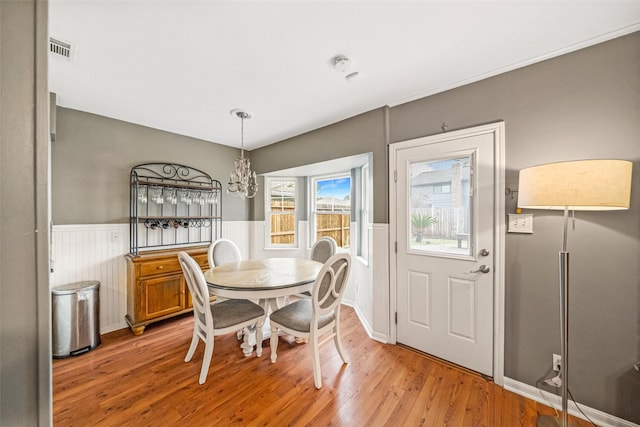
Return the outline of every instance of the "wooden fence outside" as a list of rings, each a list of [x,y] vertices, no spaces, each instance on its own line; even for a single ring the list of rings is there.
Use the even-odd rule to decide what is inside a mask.
[[[459,234],[468,234],[470,229],[468,208],[441,208],[433,207],[424,209],[418,209],[412,212],[422,214],[430,215],[437,218],[438,222],[426,228],[423,233],[428,236],[449,239],[456,239]],[[271,215],[271,244],[293,244],[295,236],[295,219],[293,202],[284,201],[281,205],[280,201],[272,201],[272,210],[277,211],[292,212],[275,215]],[[350,214],[338,213],[317,214],[316,238],[327,236],[334,238],[340,247],[347,248],[350,244]],[[413,229],[411,233],[415,234],[417,230]]]
[[[441,208],[431,207],[433,208],[419,209],[412,212],[412,214],[424,214],[432,216],[438,219],[438,222],[425,228],[424,234],[428,236],[449,239],[455,239],[458,234],[464,233],[468,234],[470,229],[469,222],[469,213],[467,208]],[[412,227],[414,235],[418,231]]]
[[[334,238],[339,246],[344,248],[348,248],[350,244],[350,214],[317,214],[316,238],[327,236]],[[271,244],[293,244],[295,236],[295,217],[292,212],[291,214],[285,214],[271,215]]]
[[[336,241],[339,247],[346,248],[350,247],[350,214],[317,214],[316,231],[316,239],[327,236],[334,238]]]

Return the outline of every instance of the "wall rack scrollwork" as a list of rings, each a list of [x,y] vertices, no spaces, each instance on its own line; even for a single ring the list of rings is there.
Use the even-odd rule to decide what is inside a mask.
[[[221,198],[222,184],[203,171],[187,166],[174,163],[147,163],[134,166],[130,173],[130,252],[136,256],[140,250],[146,250],[207,244],[221,236],[222,203]]]

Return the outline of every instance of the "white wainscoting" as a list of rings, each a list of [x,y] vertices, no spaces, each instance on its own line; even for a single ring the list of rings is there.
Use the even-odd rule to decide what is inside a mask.
[[[128,327],[125,320],[127,302],[126,263],[124,257],[129,251],[129,224],[83,224],[81,225],[54,225],[52,231],[52,265],[53,271],[50,276],[50,287],[87,280],[100,280],[100,333],[105,333]],[[243,257],[248,257],[250,245],[249,232],[249,221],[225,221],[223,225],[223,236],[237,242]]]
[[[389,253],[388,224],[374,224],[368,228],[369,238],[369,259],[365,260],[356,256],[352,271],[354,278],[355,297],[353,301],[345,301],[353,307],[367,333],[371,338],[384,343],[390,342],[389,277],[388,257]]]
[[[53,271],[50,276],[50,286],[54,287],[69,283],[91,280],[96,280],[100,282],[99,296],[100,300],[100,333],[104,333],[127,327],[124,317],[126,313],[126,265],[124,256],[129,250],[129,224],[91,224],[89,225],[54,225],[52,231],[52,250],[51,254]]]
[[[247,259],[251,258],[251,243],[252,239],[251,232],[251,227],[252,222],[248,221],[223,221],[222,226],[222,234],[223,238],[231,240],[236,243],[240,251],[242,259]]]
[[[50,278],[51,287],[79,281],[100,280],[100,333],[106,333],[127,327],[124,317],[126,313],[126,264],[123,256],[129,252],[129,224],[91,224],[87,225],[54,225],[52,231],[52,272]],[[348,290],[344,302],[354,308],[369,337],[382,342],[389,342],[391,327],[389,284],[389,224],[374,224],[369,229],[369,261],[355,256]],[[300,248],[290,249],[264,249],[264,221],[224,221],[223,226],[223,236],[234,241],[239,247],[243,258],[253,258],[283,256],[310,256],[306,237],[308,226],[306,221],[299,222]],[[505,389],[551,406],[560,407],[559,397],[505,377]],[[635,424],[591,408],[580,405],[583,409],[598,425],[617,427],[638,427]],[[570,413],[581,416],[571,401]]]
[[[389,256],[389,224],[373,224],[372,235],[373,246],[370,252],[372,269],[372,286],[371,293],[373,314],[372,319],[373,338],[383,342],[390,342],[391,331],[390,318],[390,303]]]
[[[59,225],[53,227],[52,248],[53,271],[50,282],[52,287],[68,283],[87,280],[100,280],[100,332],[104,333],[128,327],[124,319],[126,312],[126,264],[123,256],[129,252],[129,224],[90,224],[86,225]],[[369,261],[355,256],[348,289],[344,300],[346,304],[353,306],[369,336],[379,341],[388,342],[389,328],[388,224],[375,224],[368,230],[370,238]],[[237,243],[243,258],[253,258],[287,256],[309,257],[309,250],[306,237],[308,226],[306,220],[299,223],[300,248],[278,249],[264,249],[264,221],[224,221],[223,226],[223,236]]]

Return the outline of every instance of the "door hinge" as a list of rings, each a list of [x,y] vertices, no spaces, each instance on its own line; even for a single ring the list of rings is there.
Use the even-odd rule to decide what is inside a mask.
[[[399,313],[395,312],[395,324],[399,323],[398,322],[398,314]]]
[[[394,242],[394,253],[397,253],[397,242],[398,241]]]
[[[397,182],[397,172],[398,171],[394,170],[394,182]]]

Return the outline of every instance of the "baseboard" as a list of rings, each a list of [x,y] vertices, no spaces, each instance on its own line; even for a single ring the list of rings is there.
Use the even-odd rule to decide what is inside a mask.
[[[560,410],[562,405],[560,396],[517,381],[507,377],[504,377],[504,388],[519,395]],[[586,406],[580,403],[580,408],[593,422],[602,427],[639,427],[639,425],[634,423]],[[569,414],[582,419],[586,419],[573,401],[569,400],[568,405]]]
[[[365,331],[370,338],[374,340],[385,344],[389,343],[387,336],[374,332],[373,330],[367,321],[366,318],[357,305],[355,305],[352,301],[344,300],[343,298],[342,304],[346,305],[353,308],[357,316]]]

